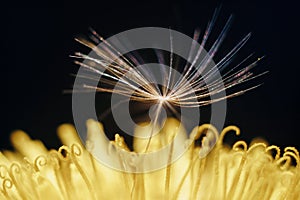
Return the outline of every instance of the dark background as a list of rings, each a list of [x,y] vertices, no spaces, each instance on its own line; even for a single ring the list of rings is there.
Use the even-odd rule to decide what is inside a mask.
[[[72,88],[73,79],[69,74],[77,70],[69,56],[76,51],[83,51],[87,53],[85,48],[75,42],[74,37],[87,33],[89,27],[94,27],[102,36],[107,37],[132,28],[148,26],[171,27],[190,36],[196,27],[204,28],[219,2],[208,1],[188,1],[177,2],[157,1],[121,2],[100,0],[94,1],[48,3],[27,2],[22,4],[6,5],[1,6],[0,22],[1,30],[1,48],[0,107],[1,111],[0,134],[0,149],[10,148],[9,141],[9,134],[16,129],[22,129],[30,134],[34,138],[42,139],[48,147],[57,148],[59,143],[55,133],[58,125],[65,122],[72,123],[71,94],[63,94],[63,90]],[[223,1],[223,8],[216,27],[222,27],[230,14],[234,14],[235,18],[231,31],[223,46],[223,51],[227,50],[249,32],[254,34],[245,49],[250,53],[255,51],[257,56],[266,55],[266,60],[258,67],[271,72],[256,82],[265,84],[264,85],[241,96],[228,101],[227,125],[232,124],[238,125],[242,131],[242,138],[247,139],[262,136],[272,143],[283,147],[290,145],[300,148],[300,141],[298,140],[300,119],[299,114],[299,46],[299,33],[298,29],[300,17],[295,1],[250,0],[252,1]]]

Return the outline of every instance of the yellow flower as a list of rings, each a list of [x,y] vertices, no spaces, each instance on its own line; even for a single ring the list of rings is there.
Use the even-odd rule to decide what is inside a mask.
[[[205,158],[201,158],[201,153],[209,150],[209,142],[216,134],[215,128],[207,124],[195,128],[188,139],[184,130],[179,129],[179,122],[174,119],[168,119],[160,133],[152,138],[149,148],[147,153],[154,152],[167,144],[172,144],[172,139],[176,135],[187,143],[186,150],[180,158],[166,167],[151,172],[139,173],[133,173],[115,170],[94,158],[89,152],[107,151],[111,158],[120,163],[125,167],[137,168],[150,165],[156,162],[161,158],[149,160],[136,166],[131,163],[123,162],[123,152],[128,152],[136,156],[143,151],[148,140],[135,138],[133,145],[134,151],[130,152],[123,138],[116,133],[114,141],[108,141],[104,133],[102,125],[98,122],[91,120],[87,122],[88,135],[86,149],[77,135],[75,128],[71,125],[66,124],[58,127],[58,135],[64,145],[57,150],[48,151],[40,141],[32,140],[22,131],[15,131],[11,137],[15,152],[5,151],[0,154],[0,199],[119,199],[217,199],[239,199],[300,199],[300,193],[299,153],[295,148],[286,147],[282,156],[278,147],[274,146],[268,146],[263,142],[253,143],[249,148],[244,141],[238,141],[230,148],[223,144],[223,136],[230,131],[234,131],[239,134],[239,129],[234,126],[227,127],[221,132],[217,143]],[[167,156],[168,159],[176,149],[178,144],[173,143]],[[142,134],[143,130],[135,129],[135,135]],[[202,138],[201,147],[194,142]],[[200,137],[204,133],[206,137]]]

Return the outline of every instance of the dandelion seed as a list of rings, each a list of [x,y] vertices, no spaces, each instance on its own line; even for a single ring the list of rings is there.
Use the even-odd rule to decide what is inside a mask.
[[[182,67],[174,66],[173,37],[170,31],[170,47],[169,64],[165,61],[163,53],[157,50],[155,50],[159,64],[169,65],[169,69],[161,69],[161,73],[164,81],[163,86],[157,84],[156,76],[152,73],[153,71],[146,68],[137,68],[143,61],[132,54],[123,55],[111,44],[98,34],[95,30],[91,29],[91,35],[89,39],[76,39],[77,41],[91,49],[96,53],[94,57],[80,53],[76,53],[73,57],[84,60],[85,62],[76,60],[75,63],[86,69],[88,74],[83,77],[95,81],[93,74],[97,74],[101,76],[99,87],[86,84],[82,86],[87,90],[118,94],[129,98],[133,101],[155,103],[159,104],[158,109],[166,108],[170,111],[174,113],[177,107],[185,107],[189,108],[205,106],[219,101],[240,95],[259,86],[257,85],[235,92],[230,92],[226,95],[220,97],[210,98],[223,92],[264,74],[266,72],[256,75],[251,71],[262,58],[256,59],[253,63],[247,64],[253,55],[249,55],[237,65],[228,70],[231,63],[236,55],[249,39],[252,34],[248,34],[221,59],[212,67],[210,66],[215,56],[227,34],[232,22],[232,16],[230,16],[225,26],[211,47],[208,47],[207,42],[213,29],[219,10],[217,9],[203,36],[202,40],[198,49],[192,44],[185,66]],[[196,29],[193,36],[194,42],[198,42],[200,37],[200,30]],[[175,68],[181,69],[179,73],[183,76],[179,78],[173,74]],[[216,76],[217,72],[223,72],[222,78]],[[103,44],[101,47],[98,46],[99,42]],[[204,49],[209,49],[206,54]],[[80,90],[79,87],[74,89]],[[159,109],[156,113],[160,113]]]
[[[194,33],[192,44],[185,65],[181,66],[174,66],[174,60],[177,58],[174,51],[175,39],[171,30],[169,32],[170,51],[167,61],[164,54],[159,50],[153,49],[157,56],[158,66],[156,70],[154,65],[140,64],[145,62],[132,53],[123,55],[118,48],[105,39],[92,29],[89,39],[75,39],[80,43],[91,49],[93,53],[87,54],[77,53],[73,56],[78,60],[74,62],[86,70],[86,74],[80,74],[79,76],[96,82],[98,84],[82,84],[83,88],[75,88],[73,92],[85,90],[85,91],[110,93],[125,97],[125,99],[116,101],[111,109],[116,109],[124,103],[130,101],[153,104],[153,111],[150,115],[151,121],[154,125],[162,125],[165,119],[164,114],[165,111],[180,120],[182,124],[186,125],[182,118],[187,117],[182,115],[179,109],[199,109],[199,107],[208,105],[240,95],[259,86],[259,84],[245,89],[234,92],[229,92],[229,89],[235,88],[239,85],[264,74],[264,72],[255,76],[252,70],[261,58],[256,59],[253,63],[247,64],[252,57],[252,54],[243,59],[240,63],[230,68],[229,67],[233,59],[250,38],[251,34],[249,33],[228,52],[224,57],[214,64],[214,58],[226,36],[234,18],[230,16],[217,38],[211,46],[206,45],[209,39],[218,15],[219,9],[217,9],[214,14],[204,33],[202,40],[197,46],[201,33],[197,28]],[[149,140],[144,152],[147,152],[152,138],[156,133],[153,129],[148,136]],[[193,125],[189,130],[199,123]],[[229,94],[224,94],[226,90]],[[125,131],[127,134],[131,131]],[[204,49],[208,49],[207,53]],[[97,77],[101,77],[99,81]]]

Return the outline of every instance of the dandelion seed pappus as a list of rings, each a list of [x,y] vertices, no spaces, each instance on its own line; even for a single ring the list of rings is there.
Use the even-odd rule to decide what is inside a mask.
[[[233,92],[226,93],[226,91],[263,74],[253,75],[252,70],[261,58],[254,59],[252,54],[242,59],[237,65],[231,66],[233,59],[250,38],[250,33],[245,36],[221,59],[215,63],[214,58],[227,34],[232,22],[232,16],[230,16],[219,35],[211,46],[206,45],[215,23],[219,10],[217,9],[206,29],[202,36],[199,29],[195,30],[193,39],[175,30],[156,27],[147,27],[128,30],[105,39],[99,35],[96,31],[91,29],[91,36],[87,39],[75,39],[92,50],[89,54],[75,53],[76,62],[80,67],[76,77],[73,92],[73,116],[76,127],[82,139],[86,138],[85,128],[85,121],[89,118],[97,119],[97,114],[95,110],[95,93],[111,93],[111,110],[115,123],[124,133],[145,141],[144,153],[137,156],[134,162],[141,162],[159,155],[167,155],[172,147],[172,143],[176,143],[180,140],[174,136],[173,141],[158,151],[151,151],[150,144],[157,133],[162,132],[166,118],[170,116],[176,117],[181,123],[179,130],[191,130],[200,124],[200,114],[199,107],[211,105],[210,123],[220,130],[223,128],[226,114],[226,99],[242,94],[259,86],[257,85]],[[150,105],[147,109],[150,123],[141,125],[135,122],[130,113],[130,102],[137,102]],[[140,171],[152,171],[164,167],[179,158],[193,142],[189,144],[183,144],[174,151],[171,159],[161,159],[153,166],[145,167]],[[202,152],[198,152],[200,157],[205,157],[211,150],[216,143],[218,135],[206,137],[206,142],[202,142]],[[124,170],[119,163],[112,162],[105,152],[98,152],[93,154],[99,161],[115,169]],[[156,62],[146,62],[135,53],[144,49],[152,49],[156,56]],[[175,61],[179,57],[185,60],[185,64],[177,67]],[[133,127],[141,129],[143,134],[133,135]],[[81,91],[89,91],[88,95],[82,93]],[[124,171],[131,171],[134,169],[127,169]],[[134,172],[138,172],[135,168]]]

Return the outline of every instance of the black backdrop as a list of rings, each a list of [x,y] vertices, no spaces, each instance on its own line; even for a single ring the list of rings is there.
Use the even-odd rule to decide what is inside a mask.
[[[29,133],[32,137],[41,139],[50,147],[58,147],[59,143],[56,137],[56,127],[60,124],[66,122],[72,123],[71,95],[63,94],[62,90],[72,88],[73,78],[68,75],[76,70],[69,55],[76,51],[85,49],[74,41],[74,37],[81,34],[85,34],[90,26],[106,37],[131,28],[148,26],[171,27],[190,35],[196,27],[205,27],[214,10],[220,2],[206,1],[184,1],[180,2],[154,1],[134,2],[124,1],[120,2],[98,0],[100,1],[65,2],[44,4],[32,2],[12,5],[2,5],[0,22],[1,30],[1,75],[0,79],[1,89],[1,96],[0,149],[9,148],[9,133],[15,129],[22,129]],[[224,49],[233,41],[237,41],[248,32],[254,33],[248,45],[249,52],[255,51],[259,55],[267,55],[265,61],[259,66],[271,72],[258,81],[265,82],[263,86],[242,96],[229,100],[226,124],[235,124],[239,126],[245,139],[262,136],[271,143],[281,146],[290,145],[300,147],[298,126],[300,122],[299,111],[299,55],[298,51],[299,35],[298,29],[300,17],[295,1],[253,0],[249,1],[224,1],[221,15],[217,26],[222,26],[231,12],[236,16]]]

